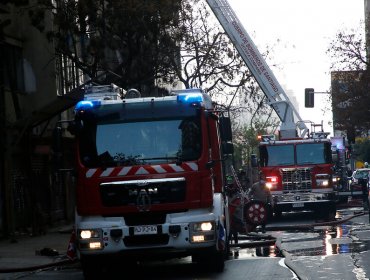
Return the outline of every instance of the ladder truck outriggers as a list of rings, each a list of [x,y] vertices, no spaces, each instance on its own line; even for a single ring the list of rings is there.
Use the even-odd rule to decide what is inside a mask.
[[[326,137],[330,134],[324,132],[321,124],[321,130],[316,132],[316,128],[309,131],[307,121],[303,121],[298,112],[291,102],[252,40],[238,19],[227,0],[207,0],[208,4],[244,61],[267,98],[269,104],[275,111],[281,122],[279,134],[279,139],[265,137],[259,146],[259,170],[264,174],[274,200],[274,212],[278,215],[286,211],[295,211],[312,210],[328,218],[334,218],[336,210],[335,200],[336,195],[333,186],[333,163],[330,140]]]

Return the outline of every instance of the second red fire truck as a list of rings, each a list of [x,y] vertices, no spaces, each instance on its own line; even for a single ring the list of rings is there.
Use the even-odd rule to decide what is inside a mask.
[[[267,98],[268,103],[274,110],[281,121],[281,125],[279,133],[279,140],[271,139],[265,139],[259,146],[259,170],[266,176],[274,198],[274,212],[278,214],[284,211],[318,210],[323,216],[332,217],[336,211],[335,203],[336,199],[333,184],[333,164],[330,139],[327,139],[328,133],[321,132],[317,133],[313,132],[309,133],[308,128],[291,102],[256,46],[230,6],[227,0],[206,0],[222,26],[242,58],[253,75],[259,86]]]

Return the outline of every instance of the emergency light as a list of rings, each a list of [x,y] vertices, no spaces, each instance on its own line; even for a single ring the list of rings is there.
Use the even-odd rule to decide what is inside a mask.
[[[186,94],[182,93],[177,95],[177,101],[183,103],[195,103],[199,104],[204,101],[203,96],[201,93],[190,93]]]
[[[266,142],[271,141],[275,141],[275,135],[271,134],[272,135],[258,135],[257,137],[259,141]]]
[[[84,111],[101,105],[101,101],[99,100],[85,100],[78,102],[75,108],[75,111]]]

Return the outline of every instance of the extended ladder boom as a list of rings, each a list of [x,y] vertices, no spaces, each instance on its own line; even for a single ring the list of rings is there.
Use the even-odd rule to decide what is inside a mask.
[[[273,73],[262,56],[254,43],[238,19],[227,0],[207,0],[208,4],[239,53],[264,93],[268,99],[268,103],[275,111],[282,122],[280,132],[282,138],[292,138],[296,137],[298,124],[300,137],[304,137],[308,132],[308,128],[302,120],[299,114],[290,101],[287,95],[275,77]]]

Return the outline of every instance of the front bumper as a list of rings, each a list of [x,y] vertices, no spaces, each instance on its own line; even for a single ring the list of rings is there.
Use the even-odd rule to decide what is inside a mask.
[[[191,255],[194,251],[207,248],[214,248],[217,242],[219,226],[219,218],[208,210],[205,209],[201,210],[195,210],[182,213],[177,213],[167,214],[164,223],[158,224],[131,225],[127,224],[124,217],[80,217],[79,222],[76,224],[77,234],[83,229],[95,229],[99,232],[93,237],[85,239],[78,238],[77,246],[79,255],[113,255],[132,256],[138,258],[151,258],[155,255],[163,256],[167,255],[171,257]],[[207,221],[214,226],[209,230],[200,230],[199,223]]]
[[[273,195],[274,205],[274,212],[279,212],[302,211],[307,210],[311,211],[315,211],[332,205],[335,201],[335,192],[321,193],[315,193],[311,192],[309,193],[284,193]]]

